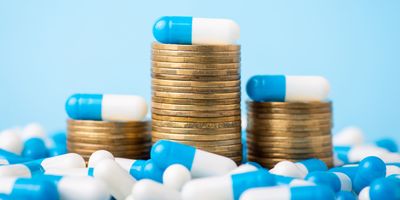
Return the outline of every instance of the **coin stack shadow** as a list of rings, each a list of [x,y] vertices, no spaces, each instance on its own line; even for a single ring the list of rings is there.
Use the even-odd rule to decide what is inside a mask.
[[[241,132],[240,99],[240,45],[181,45],[152,43],[152,141],[155,142],[161,139],[166,139],[194,146],[201,149],[228,157],[239,163],[241,159]]]
[[[332,124],[332,107],[331,102],[311,102],[307,103],[275,102],[259,102],[247,101],[247,108],[248,124],[246,129],[247,133],[247,150],[248,160],[257,162],[267,168],[271,168],[278,162],[284,160],[297,161],[312,158],[318,158],[322,160],[330,167],[333,165],[332,142],[331,130]]]
[[[75,120],[69,119],[67,122],[67,146],[68,152],[78,153],[87,161],[92,153],[98,150],[106,150],[111,152],[116,157],[121,157],[135,159],[148,159],[151,145],[150,123],[146,121],[140,122],[141,121],[133,122],[110,122],[102,121],[80,120]]]

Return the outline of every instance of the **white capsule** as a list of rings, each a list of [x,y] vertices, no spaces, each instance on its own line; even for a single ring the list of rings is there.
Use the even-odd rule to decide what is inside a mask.
[[[332,141],[334,146],[350,146],[359,145],[363,143],[364,143],[364,135],[361,129],[357,127],[353,126],[351,126],[343,129],[337,133],[333,135],[333,137]]]
[[[46,134],[44,128],[38,123],[30,123],[23,128],[22,133],[22,138],[24,141],[30,138],[36,137],[41,138],[45,138],[46,136]]]
[[[66,169],[54,168],[50,168],[52,169],[47,169],[44,174],[49,175],[66,176],[79,176],[77,177],[86,176],[93,176],[93,168],[72,168]]]
[[[143,180],[138,181],[133,188],[132,192],[132,196],[134,200],[179,200],[181,199],[180,194],[179,192],[169,187],[163,185],[155,181],[147,179],[143,179]]]
[[[19,155],[21,154],[23,147],[23,142],[18,133],[12,130],[6,130],[2,132],[0,132],[0,149],[2,149],[16,154]]]
[[[182,191],[181,190],[184,184],[191,180],[191,174],[189,170],[185,167],[183,165],[177,164],[175,164],[170,166],[164,171],[163,176],[163,183],[164,185],[169,187],[178,191]]]
[[[291,177],[303,179],[307,174],[296,166],[296,164],[290,161],[280,161],[269,171],[270,173],[283,176]]]
[[[93,172],[93,176],[97,179],[104,181],[109,189],[110,193],[118,200],[122,200],[126,198],[131,192],[131,190],[134,185],[136,181],[133,177],[129,175],[129,173],[119,166],[114,160],[106,159],[97,164]]]
[[[94,167],[100,162],[103,160],[108,159],[114,160],[114,156],[109,151],[103,150],[98,150],[91,154],[91,155],[88,162],[88,167],[94,168],[92,167]]]
[[[231,175],[234,174],[239,174],[253,171],[257,171],[261,167],[256,165],[256,164],[249,162],[250,163],[246,163],[242,164],[235,169],[234,169],[228,173]]]
[[[52,168],[66,169],[71,168],[85,168],[86,166],[86,164],[83,158],[83,157],[78,154],[74,153],[67,153],[69,154],[65,154],[58,156],[56,156],[48,158],[42,160],[41,165],[45,171]]]

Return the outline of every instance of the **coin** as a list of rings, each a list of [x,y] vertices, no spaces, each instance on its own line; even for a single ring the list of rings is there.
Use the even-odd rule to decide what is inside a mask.
[[[153,136],[160,138],[170,139],[181,140],[201,141],[207,141],[226,140],[237,139],[241,138],[241,137],[240,133],[229,133],[209,135],[191,134],[177,134],[165,133],[154,131],[152,133]]]
[[[186,87],[205,88],[212,88],[231,87],[240,87],[240,80],[226,81],[210,81],[206,82],[202,81],[191,81],[173,80],[169,80],[157,79],[153,78],[152,80],[152,84],[155,85],[171,86],[178,87]]]
[[[278,162],[286,160],[290,161],[295,162],[307,159],[312,158],[312,157],[301,159],[292,159],[288,158],[288,159],[279,158],[271,159],[273,158],[265,159],[258,159],[255,157],[251,157],[249,154],[248,156],[248,161],[251,161],[256,162],[263,166],[263,167],[268,168],[270,169],[274,167]],[[326,159],[321,161],[325,162],[328,167],[332,167],[333,165],[333,160]]]
[[[240,93],[229,93],[209,94],[205,94],[185,93],[181,93],[163,92],[153,91],[152,94],[157,97],[177,98],[180,99],[207,99],[205,100],[212,99],[229,99],[240,98]]]
[[[315,148],[311,148],[313,147],[299,149],[274,147],[272,148],[265,148],[261,146],[257,145],[253,143],[248,143],[247,146],[248,150],[253,152],[258,153],[261,155],[265,155],[273,153],[288,154],[298,154],[317,153],[324,153],[328,152],[332,153],[332,146],[321,147]]]
[[[265,108],[266,109],[271,108],[275,108],[294,109],[310,109],[323,108],[327,108],[332,106],[332,102],[322,102],[318,101],[310,102],[262,102],[246,101],[246,105],[250,108],[257,108],[261,109]]]
[[[87,137],[95,137],[102,138],[106,137],[113,138],[119,138],[123,137],[130,138],[139,138],[148,137],[146,136],[150,134],[149,133],[148,131],[139,133],[138,132],[130,133],[126,132],[114,133],[100,132],[82,131],[73,131],[69,130],[68,133],[69,135],[73,135]]]
[[[239,109],[231,110],[223,110],[207,111],[203,111],[195,110],[197,111],[183,110],[174,110],[158,109],[153,107],[152,109],[152,113],[163,115],[171,116],[190,117],[205,117],[209,118],[214,117],[225,117],[237,115],[240,115],[241,113]]]
[[[274,136],[280,136],[291,137],[295,138],[302,137],[316,136],[325,135],[330,135],[331,133],[331,131],[330,130],[324,131],[311,131],[301,132],[285,131],[267,130],[257,130],[255,131],[250,128],[246,129],[246,131],[248,134],[249,135],[255,135],[267,137]]]
[[[123,122],[111,122],[103,121],[85,120],[76,120],[68,119],[67,122],[68,125],[85,126],[104,127],[114,127],[118,128],[131,127],[141,127],[148,126],[149,122],[145,121],[141,121]]]
[[[152,118],[158,120],[164,121],[181,122],[220,122],[235,121],[239,121],[241,120],[241,116],[240,115],[224,117],[214,118],[203,118],[197,117],[199,118],[189,117],[179,117],[171,116],[159,115],[155,113],[152,113]]]
[[[208,94],[221,93],[225,93],[240,92],[240,87],[235,87],[215,88],[205,88],[185,87],[181,87],[167,86],[163,86],[153,85],[152,88],[153,91],[169,92],[186,93],[195,93]]]
[[[116,139],[98,138],[95,137],[91,138],[87,138],[76,136],[68,136],[67,140],[72,143],[79,142],[91,143],[96,144],[108,144],[127,145],[131,145],[139,143],[141,143],[149,141],[151,137],[143,138],[132,139],[130,138],[120,138]]]
[[[162,62],[152,61],[151,64],[152,67],[164,68],[181,69],[187,69],[206,70],[215,70],[234,69],[238,69],[238,71],[241,67],[240,63],[186,63],[166,62]]]
[[[200,99],[194,99],[176,98],[162,97],[156,96],[152,96],[152,100],[153,102],[166,103],[174,104],[193,105],[210,105],[208,106],[216,105],[220,105],[231,104],[240,103],[240,98],[220,99],[206,99],[208,100]]]
[[[321,114],[325,113],[325,114],[333,112],[331,108],[327,108],[309,109],[299,109],[297,110],[293,109],[289,109],[275,108],[261,109],[247,108],[248,112],[249,115],[258,114],[290,114],[295,115],[299,114],[303,115],[308,114]]]
[[[296,120],[311,120],[326,119],[330,119],[332,118],[332,114],[331,113],[313,114],[288,114],[270,113],[266,114],[251,112],[253,113],[248,113],[248,119],[260,120],[271,119],[277,119]]]
[[[168,56],[152,55],[151,58],[153,61],[166,62],[186,63],[239,63],[240,61],[240,57],[237,56],[233,57],[215,57],[211,56],[195,57],[180,57],[176,56],[172,57],[173,56]]]
[[[295,154],[284,154],[276,153],[272,153],[270,154],[265,154],[262,156],[261,156],[257,154],[253,154],[253,155],[257,155],[258,158],[266,159],[270,158],[274,158],[293,159],[304,159],[312,157],[325,156],[330,156],[333,154],[331,153],[313,153]],[[248,150],[249,152],[252,150]]]
[[[198,148],[205,151],[224,152],[228,152],[230,151],[235,152],[239,151],[240,153],[242,149],[242,145],[240,144],[236,144],[234,145],[228,145],[218,146],[214,146],[198,147]]]
[[[68,129],[70,131],[76,131],[91,132],[98,133],[96,132],[103,133],[107,133],[111,134],[116,133],[140,133],[147,132],[149,129],[149,127],[144,127],[126,128],[116,128],[98,127],[80,126],[68,126],[67,130]]]
[[[228,113],[233,110],[240,110],[240,105],[238,104],[217,105],[212,106],[192,105],[186,105],[170,104],[153,102],[152,104],[152,108],[165,110],[178,111],[201,111],[203,112],[208,111],[206,112],[215,111],[227,111]]]
[[[201,147],[208,148],[206,147],[211,147],[227,145],[237,145],[241,144],[241,140],[239,139],[224,140],[216,141],[192,141],[182,140],[172,139],[168,139],[168,140],[179,143],[188,145],[199,148]],[[165,138],[160,138],[156,136],[153,136],[152,139],[153,144],[159,140],[165,140]]]
[[[261,119],[261,120],[252,118],[254,119],[249,119],[248,122],[249,126],[276,126],[322,126],[331,125],[331,123],[332,123],[330,118],[326,119],[310,120],[295,120],[275,119],[266,119],[268,120]]]
[[[162,74],[156,73],[152,73],[151,76],[153,78],[168,80],[188,81],[203,81],[207,82],[214,81],[233,81],[238,80],[240,79],[240,75],[214,76],[202,76],[178,75]]]
[[[240,45],[188,45],[168,44],[163,44],[155,42],[153,42],[152,45],[152,49],[169,50],[186,51],[205,52],[215,51],[216,52],[223,51],[221,52],[228,51],[240,51]]]
[[[222,76],[239,75],[240,73],[240,69],[234,69],[214,70],[207,70],[187,69],[180,69],[164,68],[152,67],[151,72],[157,74],[155,73],[164,74],[176,75],[195,76]]]
[[[282,141],[287,143],[291,143],[291,142],[295,143],[308,142],[312,141],[316,142],[331,141],[332,137],[331,135],[312,136],[306,137],[301,137],[297,138],[282,136],[272,136],[266,137],[252,134],[248,134],[246,135],[249,139],[253,139],[258,142],[259,141],[275,141],[273,142]]]
[[[321,131],[326,132],[331,130],[331,126],[330,125],[322,126],[290,126],[292,127],[284,126],[259,126],[256,128],[248,125],[247,130],[249,130],[249,132],[255,132],[264,130],[265,131],[271,130],[272,131],[287,131],[300,132],[317,131]],[[252,128],[249,128],[250,127]]]
[[[178,134],[195,134],[208,135],[206,134],[212,135],[216,134],[233,133],[239,133],[241,132],[240,127],[233,128],[229,128],[209,129],[197,129],[191,128],[193,129],[183,128],[173,128],[161,127],[153,126],[153,131],[161,132],[165,133]]]
[[[240,51],[221,51],[217,52],[213,51],[206,51],[202,52],[194,51],[190,51],[172,50],[168,50],[152,49],[151,53],[154,55],[171,56],[191,57],[202,56],[224,56],[229,57],[240,56]]]
[[[196,128],[203,129],[212,128],[210,129],[217,128],[224,128],[241,127],[241,123],[240,121],[226,122],[218,122],[214,123],[210,122],[177,122],[161,121],[153,119],[153,125],[156,126],[160,127],[179,128]]]

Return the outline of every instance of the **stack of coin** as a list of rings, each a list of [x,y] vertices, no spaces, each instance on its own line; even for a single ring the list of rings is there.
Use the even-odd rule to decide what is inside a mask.
[[[332,121],[332,113],[331,102],[309,102],[305,103],[295,102],[259,102],[247,101],[247,108],[248,115],[247,136],[248,159],[259,163],[268,168],[272,167],[278,162],[284,160],[297,161],[312,158],[318,158],[322,160],[329,166],[333,166],[331,133]]]
[[[166,139],[194,146],[201,149],[229,157],[238,162],[241,162],[241,138],[240,97],[240,45],[181,45],[152,43],[152,137],[154,142],[160,139]]]
[[[116,157],[122,157],[134,159],[145,159],[149,158],[149,152],[151,147],[150,122],[110,122],[102,121],[80,120],[73,120],[69,119],[67,122],[67,146],[68,152],[73,152],[82,155],[85,159],[87,161],[92,153],[98,150],[106,150],[111,152]]]

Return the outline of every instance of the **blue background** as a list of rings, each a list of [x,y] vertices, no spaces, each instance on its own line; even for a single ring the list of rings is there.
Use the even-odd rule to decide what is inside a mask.
[[[250,75],[259,74],[324,75],[331,81],[332,88],[330,97],[334,103],[335,132],[347,125],[359,125],[371,139],[386,136],[396,137],[400,141],[399,111],[400,21],[400,1],[310,1],[217,1],[213,0],[185,1],[143,1],[67,0],[63,1],[51,0],[21,1],[16,0],[0,1],[0,129],[35,121],[41,123],[50,131],[65,127],[65,119],[64,102],[70,94],[79,92],[96,93],[128,93],[142,95],[150,102],[150,45],[153,40],[151,30],[153,22],[160,16],[169,15],[182,15],[202,17],[231,18],[237,21],[241,26],[242,64],[242,89]],[[247,98],[243,89],[243,100]]]

